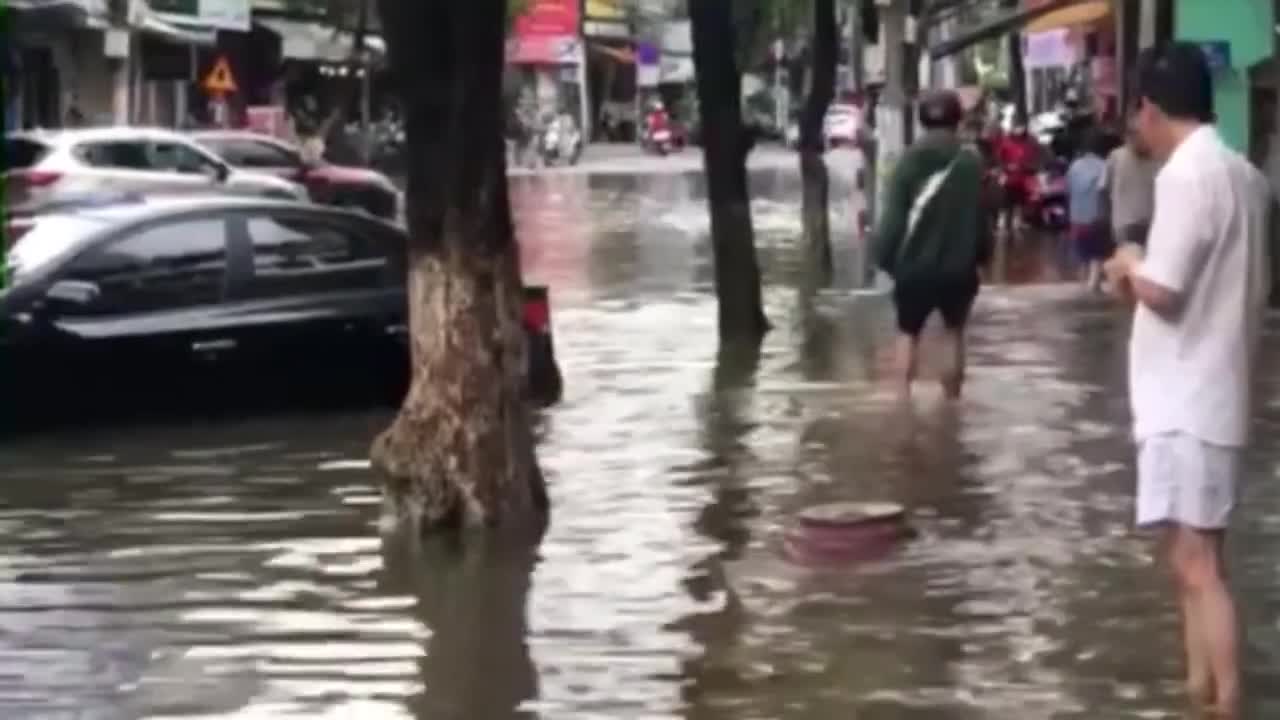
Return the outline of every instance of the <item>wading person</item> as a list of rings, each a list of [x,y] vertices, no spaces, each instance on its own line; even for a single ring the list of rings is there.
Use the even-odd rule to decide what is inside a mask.
[[[1103,158],[1105,138],[1099,131],[1086,136],[1083,152],[1072,162],[1067,173],[1068,211],[1070,223],[1068,262],[1072,252],[1082,265],[1086,284],[1092,291],[1100,289],[1102,280],[1101,273],[1102,262],[1111,254],[1108,226],[1103,215],[1103,182],[1106,171],[1106,162]]]
[[[1217,717],[1240,718],[1240,681],[1237,616],[1224,568],[1224,541],[1235,501],[1243,451],[1249,439],[1251,385],[1262,317],[1269,284],[1266,239],[1271,194],[1266,181],[1247,160],[1224,144],[1213,125],[1213,91],[1210,69],[1195,45],[1176,44],[1144,55],[1139,64],[1137,93],[1141,99],[1134,125],[1140,142],[1163,166],[1155,182],[1155,210],[1145,252],[1132,243],[1121,248],[1106,266],[1115,288],[1136,303],[1129,353],[1129,382],[1138,448],[1136,518],[1138,526],[1160,528],[1165,555],[1174,576],[1183,620],[1189,691]]]
[[[875,255],[878,265],[895,280],[893,295],[899,331],[897,351],[899,389],[906,398],[917,373],[920,335],[929,317],[936,311],[945,325],[942,387],[949,398],[960,396],[965,374],[964,330],[980,284],[979,267],[989,259],[991,236],[989,216],[983,201],[983,164],[977,151],[961,143],[957,132],[963,117],[961,102],[954,92],[929,93],[919,101],[919,121],[926,131],[923,137],[903,154],[889,181],[885,205],[875,237]]]

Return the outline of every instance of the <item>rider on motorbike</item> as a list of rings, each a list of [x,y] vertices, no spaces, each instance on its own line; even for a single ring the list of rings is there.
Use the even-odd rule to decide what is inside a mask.
[[[1003,177],[1002,186],[1004,197],[1003,211],[1010,230],[1014,229],[1014,223],[1018,210],[1024,207],[1033,194],[1038,172],[1041,150],[1037,142],[1030,134],[1024,124],[1017,123],[1011,133],[1000,136],[995,145],[995,154]]]
[[[655,101],[646,117],[645,123],[647,132],[651,135],[659,130],[670,130],[670,117],[664,105],[661,101]]]

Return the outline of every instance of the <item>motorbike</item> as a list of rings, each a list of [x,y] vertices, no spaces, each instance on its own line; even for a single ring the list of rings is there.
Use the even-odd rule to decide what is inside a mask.
[[[1059,162],[1053,161],[1043,170],[1029,177],[1025,204],[1023,208],[1023,218],[1028,225],[1036,229],[1057,231],[1066,229],[1069,225],[1068,206],[1068,197],[1065,167]]]
[[[647,127],[642,138],[642,145],[646,150],[665,157],[677,149],[675,135],[669,127]]]
[[[571,165],[576,164],[582,152],[582,141],[581,134],[571,121],[560,118],[553,120],[543,129],[539,141],[539,150],[543,163],[548,166],[560,163]]]

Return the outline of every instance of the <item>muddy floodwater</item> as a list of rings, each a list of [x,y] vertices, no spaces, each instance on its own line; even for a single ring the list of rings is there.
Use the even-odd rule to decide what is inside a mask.
[[[588,720],[620,718],[891,720],[1182,718],[1175,614],[1146,539],[1131,532],[1131,470],[1123,376],[1125,318],[1072,285],[1036,283],[989,288],[975,313],[968,399],[950,409],[925,387],[910,414],[896,405],[886,381],[889,319],[883,299],[857,289],[860,257],[849,226],[851,189],[837,183],[837,287],[806,308],[797,299],[798,182],[791,170],[761,170],[752,177],[769,315],[776,326],[759,355],[717,355],[706,218],[697,175],[561,173],[512,180],[529,277],[552,286],[556,340],[566,383],[566,401],[539,417],[540,455],[550,481],[554,516],[539,554],[494,553],[462,559],[438,546],[415,555],[382,546],[377,536],[378,492],[364,460],[371,436],[388,420],[384,412],[273,416],[221,422],[120,423],[0,442],[0,718],[19,720],[252,719]],[[1231,553],[1248,629],[1249,718],[1280,718],[1280,515],[1277,383],[1273,374],[1261,387],[1259,439]],[[918,535],[888,555],[854,568],[815,570],[792,565],[780,552],[781,535],[799,508],[831,500],[891,500],[907,505]],[[1280,334],[1269,332],[1264,367],[1277,368]]]

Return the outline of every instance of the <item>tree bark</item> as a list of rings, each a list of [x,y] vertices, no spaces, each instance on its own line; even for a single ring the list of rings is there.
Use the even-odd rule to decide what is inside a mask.
[[[392,426],[375,440],[371,453],[374,466],[384,480],[385,520],[420,531],[443,527],[497,527],[540,530],[548,512],[544,482],[536,460],[525,397],[526,353],[520,318],[522,286],[507,186],[503,137],[502,88],[505,0],[378,0],[391,67],[404,106],[408,147],[408,308],[413,383]]]
[[[824,130],[825,119],[834,96],[838,43],[834,0],[813,0],[813,29],[811,81],[800,122],[800,166],[803,187],[802,210],[805,245],[806,269],[811,282],[820,287],[830,284],[832,272],[832,256],[829,214],[829,177],[824,158],[826,142]]]
[[[693,54],[702,128],[701,135],[707,184],[721,340],[761,339],[770,328],[763,311],[760,271],[754,244],[746,161],[752,142],[744,126],[741,108],[741,83],[735,53],[733,1],[729,0],[689,0],[689,14],[692,26]]]

